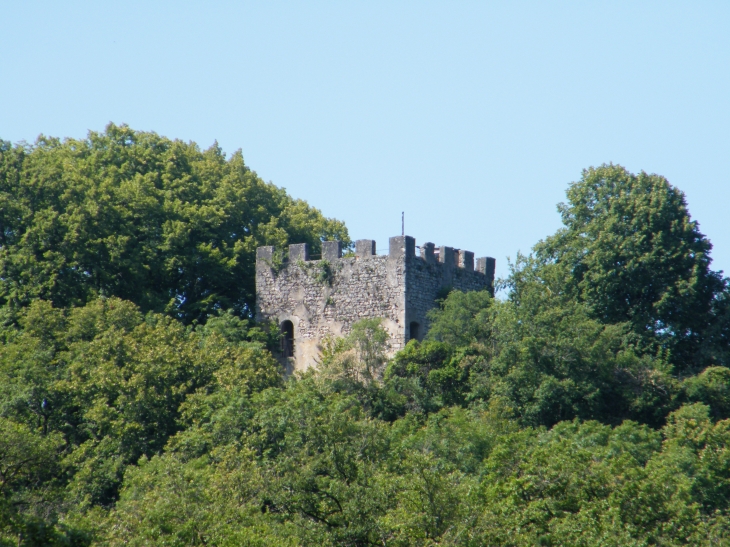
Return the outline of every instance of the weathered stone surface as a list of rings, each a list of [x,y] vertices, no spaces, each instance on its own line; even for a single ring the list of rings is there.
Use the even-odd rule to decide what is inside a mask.
[[[393,258],[401,257],[405,256],[408,260],[415,257],[415,239],[410,236],[397,236],[395,237],[391,237],[389,241],[389,255]]]
[[[295,244],[289,245],[289,260],[292,262],[301,261],[305,261],[309,260],[309,251],[308,244],[304,243],[300,244]]]
[[[494,275],[496,263],[495,259],[491,257],[483,257],[477,259],[477,271],[486,275],[490,282],[490,285],[494,280]]]
[[[452,268],[456,266],[455,253],[453,247],[444,246],[440,246],[439,249],[439,262],[443,264],[446,268]]]
[[[434,252],[435,248],[434,244],[430,242],[426,242],[421,247],[421,257],[427,264],[432,264],[437,262]]]
[[[459,250],[459,257],[458,264],[460,268],[463,268],[469,271],[474,271],[474,253],[469,251]]]
[[[268,261],[270,262],[273,258],[274,246],[264,246],[262,247],[258,247],[256,253],[257,265],[261,261]]]
[[[357,240],[355,243],[355,253],[356,257],[361,258],[369,257],[376,254],[376,242],[373,240],[364,240]]]
[[[339,259],[342,257],[342,243],[339,241],[326,241],[322,243],[322,259],[324,260],[331,261]]]
[[[419,257],[415,252],[415,239],[409,236],[399,236],[389,239],[389,255],[375,255],[375,241],[362,239],[356,242],[356,257],[342,259],[340,242],[323,242],[323,260],[308,260],[308,249],[302,245],[290,245],[289,260],[277,272],[272,261],[274,247],[257,248],[256,280],[257,302],[257,320],[270,320],[280,325],[285,321],[291,321],[294,327],[294,358],[285,360],[289,372],[316,365],[322,339],[327,336],[346,336],[354,323],[365,318],[382,318],[384,327],[390,333],[389,354],[402,349],[411,336],[411,325],[421,339],[428,329],[427,312],[436,306],[436,300],[449,288],[466,291],[492,289],[495,259],[477,259],[477,272],[473,267],[473,253],[446,247],[439,247],[439,261],[435,261],[433,244],[424,244]]]

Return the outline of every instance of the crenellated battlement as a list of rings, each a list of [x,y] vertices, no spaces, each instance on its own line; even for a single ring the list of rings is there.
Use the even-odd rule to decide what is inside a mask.
[[[415,244],[415,239],[409,236],[391,237],[388,256],[395,258],[397,257],[416,258],[428,264],[441,264],[445,267],[457,267],[469,271],[474,271],[486,275],[493,281],[496,263],[494,258],[488,257],[482,257],[475,260],[473,252],[446,246],[437,247],[429,241],[418,248]],[[320,260],[335,261],[343,258],[342,253],[342,243],[338,241],[323,241],[321,258],[311,259],[309,245],[305,243],[289,245],[287,254],[285,258],[290,262]],[[356,259],[364,259],[375,256],[384,256],[376,254],[376,244],[375,240],[362,239],[355,242],[355,251],[354,255]],[[273,260],[274,252],[274,246],[257,248],[257,260]],[[416,255],[416,248],[420,249],[420,254]]]
[[[323,241],[321,257],[313,258],[306,243],[289,245],[287,253],[277,254],[272,246],[258,247],[256,257],[257,319],[277,321],[282,330],[282,359],[290,369],[304,369],[315,363],[319,353],[321,340],[328,335],[343,336],[349,333],[353,322],[370,317],[378,317],[390,335],[389,347],[391,354],[402,348],[411,339],[421,339],[429,329],[428,313],[447,289],[493,291],[495,259],[490,257],[474,258],[473,252],[446,246],[437,247],[429,241],[418,247],[414,238],[409,236],[390,237],[387,254],[377,254],[375,240],[356,240],[353,255],[342,257],[342,244],[338,241]]]

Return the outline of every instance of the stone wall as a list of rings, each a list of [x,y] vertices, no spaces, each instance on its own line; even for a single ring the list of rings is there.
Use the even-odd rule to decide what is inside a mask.
[[[406,323],[409,330],[407,334],[408,339],[414,337],[410,330],[410,325],[414,322],[419,325],[417,338],[422,339],[429,328],[428,312],[435,307],[435,301],[439,298],[443,298],[450,289],[464,291],[493,290],[493,279],[480,272],[438,262],[430,262],[421,257],[415,257],[409,263],[407,268],[406,301],[407,316]]]
[[[404,265],[402,260],[388,256],[371,255],[331,260],[290,260],[278,272],[271,265],[272,247],[258,249],[256,274],[257,292],[257,320],[270,320],[279,323],[288,320],[294,325],[294,359],[289,368],[304,369],[315,364],[320,351],[319,342],[325,335],[342,336],[349,334],[352,324],[364,318],[382,318],[384,326],[391,335],[390,344],[391,354],[401,348],[404,335],[405,302],[404,293]]]
[[[310,260],[306,245],[291,245],[284,261],[277,266],[273,247],[262,247],[257,250],[256,279],[257,301],[257,320],[273,321],[280,325],[287,320],[292,322],[294,333],[293,359],[282,359],[288,370],[305,369],[316,364],[320,351],[320,342],[326,336],[346,336],[354,323],[363,318],[383,318],[382,324],[390,334],[389,355],[394,353],[413,337],[423,338],[428,328],[427,312],[435,306],[435,300],[445,293],[444,289],[451,288],[465,291],[491,289],[494,275],[494,259],[478,259],[475,272],[473,253],[446,247],[436,248],[428,242],[421,249],[421,256],[416,256],[415,240],[408,236],[391,237],[388,255],[377,255],[374,240],[358,240],[355,246],[355,257],[341,258],[340,242],[323,242],[322,260]],[[412,324],[419,332],[410,332]]]

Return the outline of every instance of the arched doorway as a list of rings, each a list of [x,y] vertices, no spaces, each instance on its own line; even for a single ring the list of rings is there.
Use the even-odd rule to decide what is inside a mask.
[[[280,324],[281,340],[281,352],[283,357],[294,357],[294,327],[292,321],[286,320]]]
[[[420,324],[415,321],[410,323],[409,328],[409,340],[419,340],[420,338]]]

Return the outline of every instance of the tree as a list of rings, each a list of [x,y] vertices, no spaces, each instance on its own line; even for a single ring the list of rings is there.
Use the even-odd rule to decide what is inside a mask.
[[[225,285],[237,271],[245,277],[250,248],[261,242],[312,241],[338,224],[260,180],[233,157],[114,126],[82,142],[41,140],[33,147],[0,145],[0,334],[0,545],[274,545],[474,546],[479,545],[725,545],[730,537],[730,368],[725,367],[730,336],[730,294],[719,274],[709,270],[709,244],[689,218],[682,195],[660,178],[608,166],[590,170],[570,189],[564,229],[536,246],[533,256],[519,256],[508,280],[509,297],[493,299],[487,292],[451,292],[432,314],[430,335],[387,358],[388,335],[377,318],[356,323],[347,338],[327,340],[319,366],[285,380],[270,352],[279,329],[250,323],[246,288]],[[140,303],[104,295],[118,291]]]
[[[489,338],[489,310],[494,298],[489,291],[473,291],[469,292],[451,291],[447,297],[442,301],[441,306],[430,311],[429,316],[431,323],[427,339],[440,341],[455,345],[466,345],[476,342],[481,342]]]
[[[64,476],[68,498],[78,504],[107,506],[114,503],[126,466],[133,464],[142,456],[151,456],[163,449],[171,436],[181,429],[181,405],[200,389],[211,392],[221,383],[235,382],[239,396],[244,396],[281,382],[280,369],[261,343],[248,340],[244,322],[228,315],[212,318],[211,324],[192,329],[169,317],[157,314],[142,315],[134,304],[116,298],[100,299],[73,310],[56,310],[45,301],[36,301],[24,310],[19,322],[23,330],[11,336],[0,352],[0,412],[47,435],[62,433],[67,444],[63,454]],[[261,335],[257,329],[252,329],[256,338]]]
[[[59,464],[59,454],[64,443],[61,435],[57,433],[44,436],[22,424],[0,417],[0,544],[12,543],[20,545],[27,541],[37,544],[51,544],[57,535],[51,523],[44,522],[43,515],[58,496],[49,483],[58,472]]]
[[[24,306],[37,297],[51,301],[57,307],[81,305],[100,296],[116,296],[136,303],[144,311],[165,312],[187,323],[204,318],[219,309],[232,309],[240,316],[251,315],[254,305],[255,250],[256,246],[308,242],[316,253],[322,239],[338,239],[349,245],[347,230],[341,222],[323,217],[320,212],[260,178],[245,165],[240,150],[227,159],[217,144],[202,152],[197,145],[109,124],[103,133],[90,132],[86,140],[39,137],[34,145],[13,145],[0,141],[0,305]]]
[[[367,318],[356,322],[352,325],[351,332],[344,338],[327,337],[324,341],[322,347],[321,359],[319,363],[320,375],[345,389],[352,389],[356,391],[381,382],[387,357],[386,353],[389,335],[382,325],[382,318]]]
[[[567,192],[568,202],[558,206],[565,227],[534,247],[540,268],[557,267],[565,280],[561,289],[567,297],[588,303],[594,317],[603,323],[613,324],[627,322],[641,338],[646,350],[655,351],[660,348],[670,352],[672,361],[682,370],[696,370],[706,365],[700,358],[715,321],[713,304],[728,288],[721,274],[710,269],[710,242],[699,230],[697,222],[691,219],[683,193],[669,184],[664,177],[642,172],[636,175],[617,165],[610,164],[584,170],[581,180],[571,184]],[[513,284],[519,288],[519,278]]]

